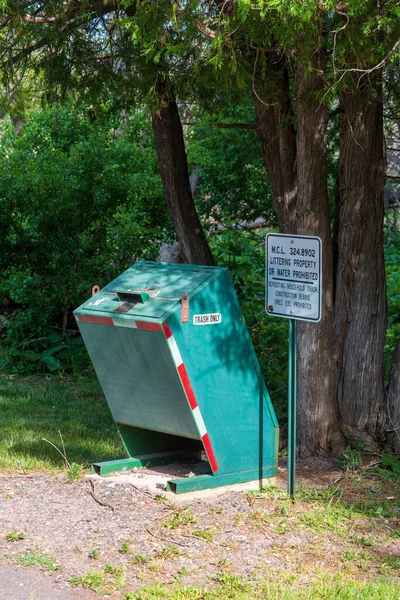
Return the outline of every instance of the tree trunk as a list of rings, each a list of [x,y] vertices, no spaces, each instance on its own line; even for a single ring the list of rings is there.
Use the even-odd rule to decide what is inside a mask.
[[[386,416],[383,376],[383,357],[387,317],[385,276],[383,248],[384,184],[386,162],[383,129],[383,107],[379,96],[381,92],[380,75],[372,74],[367,77],[359,77],[355,83],[358,88],[342,95],[341,102],[342,113],[339,118],[339,133],[340,151],[338,185],[338,223],[335,313],[335,383],[343,433],[349,443],[363,442],[366,450],[374,450],[385,432]]]
[[[387,403],[389,411],[389,441],[391,446],[398,455],[400,455],[400,341],[399,339],[393,355],[390,373],[390,378],[387,399]]]
[[[297,229],[296,208],[297,191],[296,182],[296,135],[293,123],[293,112],[290,96],[289,81],[284,54],[276,53],[268,54],[266,70],[274,72],[274,82],[273,87],[261,87],[253,90],[253,96],[257,125],[258,135],[262,145],[263,158],[271,189],[280,232],[295,234]]]
[[[167,205],[172,218],[177,235],[182,244],[182,252],[186,263],[206,265],[213,265],[214,261],[195,207],[191,190],[181,121],[176,103],[171,94],[162,83],[158,82],[155,89],[164,105],[157,112],[152,113],[152,124],[157,150],[160,172]]]
[[[313,72],[309,73],[299,67],[297,82],[298,109],[297,150],[297,170],[298,182],[297,207],[298,233],[308,235],[317,235],[321,238],[323,255],[322,278],[322,320],[318,323],[298,322],[298,390],[297,395],[298,447],[300,456],[320,454],[326,455],[338,453],[342,446],[342,438],[340,432],[334,392],[333,286],[332,247],[329,202],[327,186],[326,143],[327,118],[325,105],[316,99],[316,92],[324,88],[324,80],[320,74],[324,72],[324,57],[319,54],[314,54],[312,61]]]

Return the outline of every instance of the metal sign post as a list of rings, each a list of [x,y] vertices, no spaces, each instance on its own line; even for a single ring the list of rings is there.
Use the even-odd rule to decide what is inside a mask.
[[[297,320],[313,322],[319,322],[321,318],[322,296],[322,243],[319,237],[281,234],[267,234],[266,239],[266,311],[268,315],[289,318],[288,410],[288,493],[293,499],[295,492],[296,450],[296,386],[297,356]]]

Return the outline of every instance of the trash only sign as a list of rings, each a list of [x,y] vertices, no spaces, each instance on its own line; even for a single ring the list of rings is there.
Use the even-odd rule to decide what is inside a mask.
[[[266,312],[270,315],[300,320],[318,322],[321,318],[322,282],[322,243],[320,237],[310,236],[279,234],[267,234],[266,239]]]

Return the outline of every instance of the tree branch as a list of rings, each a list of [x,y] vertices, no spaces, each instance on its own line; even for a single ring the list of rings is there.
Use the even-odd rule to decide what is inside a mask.
[[[230,124],[216,124],[216,127],[222,129],[240,129],[253,130],[257,130],[257,126],[253,124],[237,123],[234,123]]]

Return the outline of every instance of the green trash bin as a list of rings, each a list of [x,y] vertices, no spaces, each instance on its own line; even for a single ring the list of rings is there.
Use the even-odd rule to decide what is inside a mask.
[[[127,452],[128,458],[94,464],[93,470],[104,476],[114,471],[131,469],[136,466],[160,465],[182,459],[208,456],[209,471],[202,475],[169,481],[167,487],[177,493],[263,479],[275,476],[277,469],[279,428],[228,270],[223,268],[142,261],[132,266],[75,311],[74,315]]]

